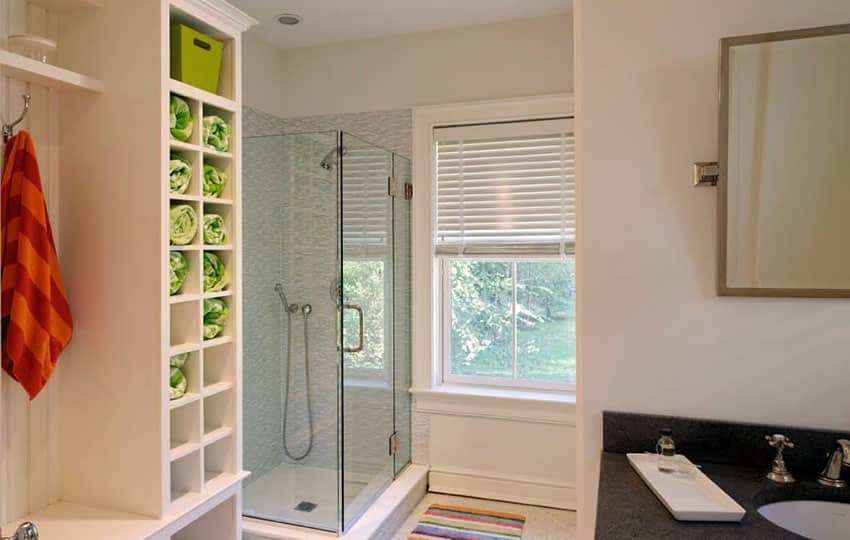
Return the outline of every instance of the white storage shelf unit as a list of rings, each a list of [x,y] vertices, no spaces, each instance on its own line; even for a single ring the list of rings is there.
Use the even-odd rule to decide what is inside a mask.
[[[165,245],[166,258],[173,251],[178,251],[187,259],[189,271],[179,294],[171,295],[166,291],[164,301],[170,304],[169,355],[188,354],[184,372],[188,382],[187,392],[181,399],[169,401],[170,417],[170,492],[172,502],[203,492],[238,475],[238,409],[240,401],[237,396],[239,375],[238,362],[239,270],[235,267],[239,257],[238,208],[234,207],[234,200],[239,200],[239,175],[235,160],[238,150],[239,126],[235,122],[239,115],[238,102],[169,79],[169,96],[175,96],[188,103],[195,127],[188,141],[182,142],[171,138],[168,142],[168,154],[177,154],[192,163],[192,178],[185,194],[169,193],[169,206],[189,205],[198,215],[199,230],[194,239],[187,245]],[[222,118],[231,128],[232,135],[229,149],[225,153],[203,146],[202,117],[214,114]],[[214,298],[224,302],[229,312],[227,323],[220,334],[210,339],[204,339],[204,301]],[[204,255],[211,252],[225,264],[229,283],[222,291],[204,291],[203,284]],[[227,174],[228,180],[220,197],[208,197],[203,194],[203,170],[208,164]],[[202,223],[207,214],[221,215],[225,224],[225,240],[223,244],[209,245],[204,242]]]
[[[59,113],[60,183],[59,224],[53,223],[62,249],[61,262],[75,320],[75,338],[61,360],[59,440],[61,444],[55,467],[61,502],[30,510],[29,515],[7,515],[3,533],[28,518],[40,526],[42,539],[76,538],[237,539],[239,534],[242,469],[241,442],[241,368],[240,213],[241,137],[240,81],[241,33],[255,22],[222,0],[32,0],[36,4],[61,12],[61,68],[49,69],[0,54],[0,66],[30,82],[64,90],[84,90],[63,93]],[[170,25],[179,20],[226,43],[219,96],[171,79],[168,66]],[[189,246],[169,245],[169,211],[172,204],[191,204],[199,216],[199,234]],[[187,143],[173,142],[169,135],[169,95],[181,95],[194,106],[195,137]],[[204,148],[200,138],[203,114],[216,113],[231,126],[231,148],[225,153]],[[167,166],[173,150],[191,159],[196,171],[188,194],[171,197]],[[229,320],[220,337],[203,340],[203,301],[213,297],[222,298],[230,308]],[[207,250],[218,254],[228,270],[229,284],[225,291],[206,293],[202,286],[203,255]],[[205,198],[201,190],[203,163],[211,163],[228,172],[229,184],[221,198]],[[185,351],[188,392],[181,400],[169,401],[170,356]],[[204,212],[223,215],[228,239],[225,245],[204,246],[200,229]],[[191,268],[180,295],[169,295],[169,256],[173,248],[182,251]]]

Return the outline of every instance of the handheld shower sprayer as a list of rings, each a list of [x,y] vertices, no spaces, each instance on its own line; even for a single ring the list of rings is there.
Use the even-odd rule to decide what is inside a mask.
[[[281,283],[276,283],[274,289],[278,294],[282,307],[286,314],[286,330],[285,347],[282,347],[281,356],[283,379],[281,387],[281,428],[283,449],[287,457],[296,462],[306,458],[313,448],[314,432],[310,378],[310,356],[308,324],[308,318],[312,311],[312,305],[305,303],[302,307],[295,303],[289,304]],[[292,351],[292,319],[301,310],[303,323],[304,376],[306,391],[307,422],[309,433],[307,448],[300,454],[296,454],[291,451],[287,443],[287,428],[290,397],[290,382],[292,378],[293,364]]]
[[[287,313],[291,315],[297,313],[299,309],[298,305],[294,303],[293,304],[289,304],[281,283],[275,283],[274,289],[278,294],[283,305]]]

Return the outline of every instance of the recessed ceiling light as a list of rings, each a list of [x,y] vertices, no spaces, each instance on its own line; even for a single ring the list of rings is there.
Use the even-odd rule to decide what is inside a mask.
[[[302,17],[298,15],[287,13],[276,15],[275,19],[281,24],[287,26],[293,26],[298,24],[302,21]]]

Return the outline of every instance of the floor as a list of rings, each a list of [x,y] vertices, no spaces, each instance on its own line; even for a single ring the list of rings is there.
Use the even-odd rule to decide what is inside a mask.
[[[524,515],[527,519],[522,540],[572,540],[576,538],[576,512],[548,508],[441,494],[428,493],[417,506],[411,515],[397,532],[392,540],[406,540],[420,518],[431,504],[442,504],[464,506],[485,510],[500,511]]]

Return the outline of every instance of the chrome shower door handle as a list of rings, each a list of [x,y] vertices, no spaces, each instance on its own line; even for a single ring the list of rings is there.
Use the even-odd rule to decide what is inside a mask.
[[[343,310],[349,309],[357,312],[359,320],[359,339],[357,347],[343,347],[343,351],[349,353],[358,353],[363,351],[365,346],[364,329],[364,316],[362,307],[357,304],[343,304]]]

